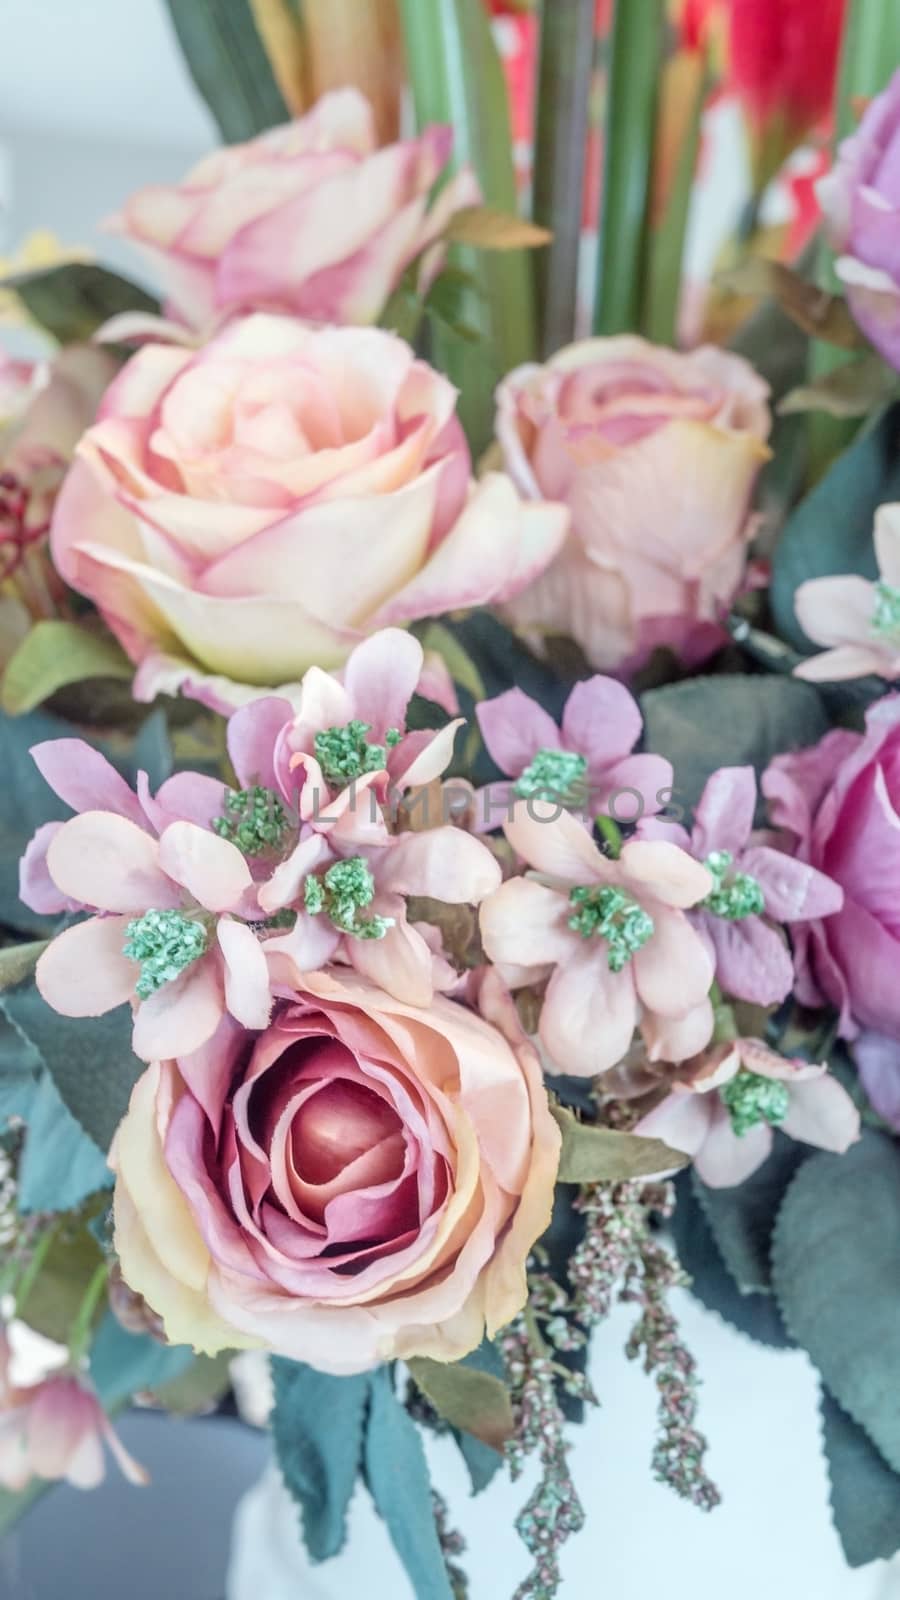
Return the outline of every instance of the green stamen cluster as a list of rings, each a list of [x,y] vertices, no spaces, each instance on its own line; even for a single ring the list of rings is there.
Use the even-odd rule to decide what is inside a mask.
[[[335,927],[345,934],[361,939],[382,939],[393,924],[395,919],[378,916],[362,917],[359,913],[372,903],[375,891],[374,878],[362,857],[353,857],[333,864],[321,877],[311,876],[306,879],[304,890],[305,910],[312,915],[327,914]]]
[[[790,1097],[788,1086],[783,1080],[773,1079],[741,1069],[735,1077],[721,1089],[721,1097],[728,1111],[733,1131],[740,1138],[752,1128],[763,1122],[776,1126],[784,1121],[789,1109]]]
[[[234,844],[244,855],[249,857],[263,855],[279,848],[289,825],[287,814],[277,794],[272,789],[257,786],[230,793],[225,800],[225,815],[215,818],[212,823],[213,830],[221,837]]]
[[[141,970],[136,986],[137,997],[144,1000],[175,979],[191,964],[204,954],[208,944],[208,932],[204,924],[175,910],[151,910],[141,917],[128,923],[123,953],[127,958],[140,964]]]
[[[587,761],[583,756],[559,749],[541,749],[513,786],[514,793],[522,799],[543,798],[564,805],[575,805],[586,799]]]
[[[608,968],[615,973],[620,972],[635,953],[647,943],[655,931],[653,919],[633,898],[620,889],[606,887],[577,887],[570,890],[569,900],[577,908],[568,919],[569,927],[586,939],[599,936],[608,944]]]
[[[734,859],[729,851],[715,851],[706,858],[705,864],[715,880],[714,889],[702,903],[703,907],[715,915],[731,921],[740,921],[752,915],[761,915],[765,910],[765,901],[762,889],[757,880],[749,874],[738,872],[728,876]]]
[[[384,744],[366,742],[366,736],[371,730],[371,724],[355,719],[341,727],[333,726],[315,735],[313,752],[328,783],[344,785],[368,773],[381,770],[387,764],[386,746],[390,748],[398,744],[402,736],[397,729],[388,729]]]
[[[875,604],[870,625],[871,631],[876,634],[900,639],[900,587],[891,585],[882,579],[877,582]]]

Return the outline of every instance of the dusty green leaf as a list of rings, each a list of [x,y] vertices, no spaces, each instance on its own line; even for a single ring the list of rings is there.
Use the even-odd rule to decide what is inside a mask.
[[[781,416],[820,410],[838,418],[864,417],[883,404],[897,389],[897,376],[875,353],[867,353],[858,360],[841,364],[814,381],[793,389],[782,399],[777,408]]]
[[[553,235],[549,230],[514,214],[489,206],[475,206],[462,209],[453,216],[444,235],[447,241],[486,250],[498,250],[531,249],[543,247],[550,243]]]
[[[32,973],[38,959],[49,942],[48,940],[37,940],[24,943],[14,944],[0,947],[0,991],[17,985]]]
[[[69,262],[56,266],[3,279],[0,287],[13,289],[30,316],[62,344],[88,341],[100,326],[116,314],[135,311],[154,313],[160,311],[158,302],[137,285],[104,267],[91,262]]]
[[[384,1366],[369,1376],[370,1399],[364,1446],[364,1475],[376,1509],[385,1523],[410,1580],[416,1600],[454,1600],[434,1519],[429,1471],[420,1433],[394,1393],[390,1370]]]
[[[513,1434],[515,1426],[509,1392],[501,1379],[489,1373],[456,1363],[444,1363],[422,1358],[413,1358],[408,1364],[413,1380],[440,1416],[452,1426],[473,1435],[497,1451],[502,1451],[504,1444]]]
[[[580,1121],[572,1111],[558,1104],[550,1108],[562,1134],[562,1145],[558,1178],[563,1183],[617,1182],[681,1168],[688,1164],[690,1158],[682,1152],[672,1149],[662,1141],[593,1126]]]
[[[167,0],[167,6],[190,73],[227,143],[246,141],[266,129],[289,121],[289,114],[255,23],[249,0]]]
[[[135,669],[112,636],[95,632],[79,624],[60,620],[45,620],[34,625],[7,664],[0,689],[0,704],[6,713],[16,716],[28,712],[46,700],[59,689],[86,679],[109,677],[131,680]]]
[[[314,1561],[325,1560],[339,1553],[345,1540],[347,1512],[362,1462],[364,1431],[372,1377],[368,1374],[340,1377],[323,1374],[303,1364],[275,1356],[271,1364],[274,1387],[274,1405],[271,1424],[278,1463],[286,1486],[300,1509],[304,1541]]]
[[[865,348],[867,342],[852,317],[842,296],[830,293],[783,264],[757,256],[722,274],[717,281],[720,287],[738,294],[774,299],[784,312],[809,336],[848,350]]]
[[[851,1567],[862,1567],[873,1561],[890,1559],[900,1548],[900,1477],[889,1467],[865,1433],[824,1388],[821,1397],[822,1435],[829,1475],[832,1517],[848,1563]]]
[[[817,1153],[806,1160],[792,1181],[780,1209],[773,1236],[772,1255],[773,1288],[790,1334],[806,1349],[832,1395],[853,1420],[863,1427],[889,1465],[900,1472],[900,1149],[892,1139],[868,1129],[844,1155]]]

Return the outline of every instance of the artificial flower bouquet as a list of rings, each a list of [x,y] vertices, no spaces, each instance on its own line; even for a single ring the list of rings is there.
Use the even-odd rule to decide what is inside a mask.
[[[518,1597],[558,1593],[561,1547],[585,1517],[567,1462],[569,1430],[596,1401],[586,1369],[591,1332],[618,1299],[635,1306],[630,1346],[659,1390],[653,1474],[704,1511],[718,1504],[698,1415],[698,1377],[669,1300],[679,1285],[761,1342],[804,1348],[819,1371],[835,1525],[853,1565],[900,1546],[900,720],[900,211],[900,29],[893,9],[856,0],[816,106],[749,104],[756,159],[747,211],[707,310],[727,340],[677,347],[682,251],[710,75],[753,84],[746,37],[789,54],[773,5],[709,6],[618,5],[594,57],[606,121],[594,336],[577,319],[593,3],[546,7],[530,33],[538,53],[533,217],[518,214],[504,79],[483,0],[378,0],[335,30],[345,0],[290,8],[225,7],[240,53],[220,52],[223,7],[173,4],[173,22],[228,142],[178,183],[127,198],[113,226],[146,253],[162,300],[90,261],[67,261],[6,282],[48,353],[0,367],[0,506],[3,794],[0,803],[1,1484],[6,1525],[49,1480],[100,1481],[104,1438],[136,1483],[143,1473],[115,1438],[114,1413],[130,1400],[200,1411],[219,1401],[237,1351],[271,1357],[275,1451],[315,1559],[336,1554],[360,1476],[394,1537],[419,1600],[467,1593],[459,1542],[424,1460],[422,1430],[453,1434],[477,1490],[536,1455],[540,1471],[517,1525],[532,1560]],[[832,136],[847,134],[819,190],[824,221],[797,268],[758,225],[774,147]],[[55,1342],[46,1377],[23,1385],[14,1353],[22,1325]],[[421,131],[400,127],[407,80]]]

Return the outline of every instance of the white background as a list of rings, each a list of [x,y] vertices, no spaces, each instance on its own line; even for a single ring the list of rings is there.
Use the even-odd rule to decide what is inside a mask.
[[[883,1600],[900,1595],[900,1571],[880,1564],[854,1575],[845,1568],[828,1516],[826,1476],[820,1450],[814,1377],[804,1356],[759,1351],[684,1297],[683,1322],[704,1377],[701,1423],[711,1440],[710,1467],[726,1498],[720,1511],[704,1517],[652,1482],[649,1472],[655,1401],[652,1385],[620,1355],[629,1322],[618,1312],[597,1342],[592,1379],[604,1405],[586,1428],[573,1431],[572,1466],[590,1519],[587,1530],[570,1545],[565,1560],[564,1600],[647,1600],[663,1592],[676,1600],[757,1600],[761,1592],[782,1600]],[[99,233],[99,224],[132,189],[148,181],[174,179],[213,142],[212,124],[183,68],[162,0],[0,0],[0,253],[8,250],[31,229],[48,226],[69,246],[88,246],[140,277],[128,247]],[[384,1534],[358,1496],[349,1547],[339,1562],[304,1576],[293,1533],[294,1513],[259,1495],[244,1509],[235,1559],[232,1600],[319,1600],[364,1592],[375,1600],[399,1600],[409,1593],[396,1569]],[[452,1517],[469,1537],[473,1600],[504,1600],[524,1575],[526,1562],[511,1524],[531,1484],[499,1485],[474,1502],[467,1498],[463,1471],[452,1448],[439,1444],[431,1451],[435,1477],[451,1502]]]

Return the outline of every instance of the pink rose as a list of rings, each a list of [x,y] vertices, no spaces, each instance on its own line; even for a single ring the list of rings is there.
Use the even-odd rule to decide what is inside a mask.
[[[255,1037],[227,1023],[202,1053],[154,1064],[139,1081],[115,1142],[115,1242],[125,1280],[163,1319],[168,1339],[205,1351],[260,1346],[337,1374],[361,1371],[393,1357],[460,1358],[514,1317],[525,1301],[527,1254],[549,1222],[560,1146],[535,1054],[515,1028],[513,1008],[492,976],[482,986],[482,1017],[441,996],[426,1010],[404,1005],[350,972],[301,974],[284,960],[279,1007],[268,1029]]]
[[[349,87],[326,93],[306,116],[249,141],[212,152],[177,185],[151,185],[135,193],[109,225],[138,244],[161,271],[172,313],[201,329],[238,310],[262,308],[292,313],[318,322],[369,323],[376,321],[409,264],[436,242],[456,210],[479,203],[480,192],[473,174],[466,169],[453,178],[432,207],[429,194],[451,158],[452,128],[430,126],[420,138],[378,149],[372,108],[360,91]]]
[[[897,254],[897,237],[900,215],[900,74],[898,70],[884,91],[869,104],[855,132],[841,143],[832,171],[816,185],[830,240],[838,254],[836,272],[846,287],[851,311],[867,337],[892,366],[900,369],[900,265]]]
[[[547,982],[538,1032],[556,1072],[587,1077],[609,1070],[623,1060],[639,1024],[651,1059],[682,1059],[704,1048],[711,1037],[714,1019],[709,994],[715,967],[707,946],[684,914],[712,891],[714,881],[707,869],[674,844],[639,840],[626,843],[615,861],[603,856],[580,821],[554,804],[538,799],[518,802],[503,829],[514,850],[535,870],[529,875],[509,879],[480,905],[480,927],[485,952],[513,987]]]
[[[900,694],[885,696],[868,710],[865,736],[838,728],[813,747],[777,757],[764,774],[762,784],[773,823],[784,831],[798,857],[831,877],[844,891],[843,907],[823,919],[795,925],[793,931],[798,1000],[811,1006],[827,1000],[840,1010],[842,1035],[853,1038],[858,1025],[900,1039],[900,847]]]
[[[130,360],[107,393],[97,424],[86,433],[57,505],[52,532],[53,559],[68,583],[93,600],[139,669],[135,685],[138,699],[183,686],[229,705],[252,697],[259,686],[289,685],[311,665],[339,666],[362,637],[387,624],[404,624],[445,610],[506,600],[534,578],[561,547],[568,516],[564,506],[523,505],[509,479],[497,473],[471,485],[469,453],[455,414],[456,390],[397,337],[379,330],[312,328],[294,319],[258,314],[232,323],[201,350],[148,344]]]
[[[108,352],[93,347],[69,346],[51,362],[15,361],[0,351],[0,586],[3,590],[0,609],[4,646],[15,646],[27,631],[31,621],[54,616],[64,590],[47,557],[46,542],[54,501],[78,441],[95,416],[98,403],[116,371],[116,363]]]
[[[824,1065],[781,1056],[756,1039],[739,1038],[715,1046],[680,1066],[669,1095],[637,1123],[634,1131],[642,1136],[661,1139],[671,1147],[691,1155],[699,1178],[713,1188],[739,1185],[763,1164],[772,1150],[774,1127],[793,1139],[841,1154],[859,1137],[860,1116],[850,1097]]]
[[[545,366],[525,366],[510,374],[498,391],[498,437],[508,471],[526,496],[566,501],[572,512],[572,533],[559,558],[508,608],[513,619],[538,639],[545,632],[575,637],[595,669],[613,669],[664,644],[680,652],[691,665],[706,657],[723,641],[721,622],[741,582],[753,527],[749,503],[770,428],[767,386],[743,359],[708,346],[682,355],[630,335],[577,343],[556,354]]]

